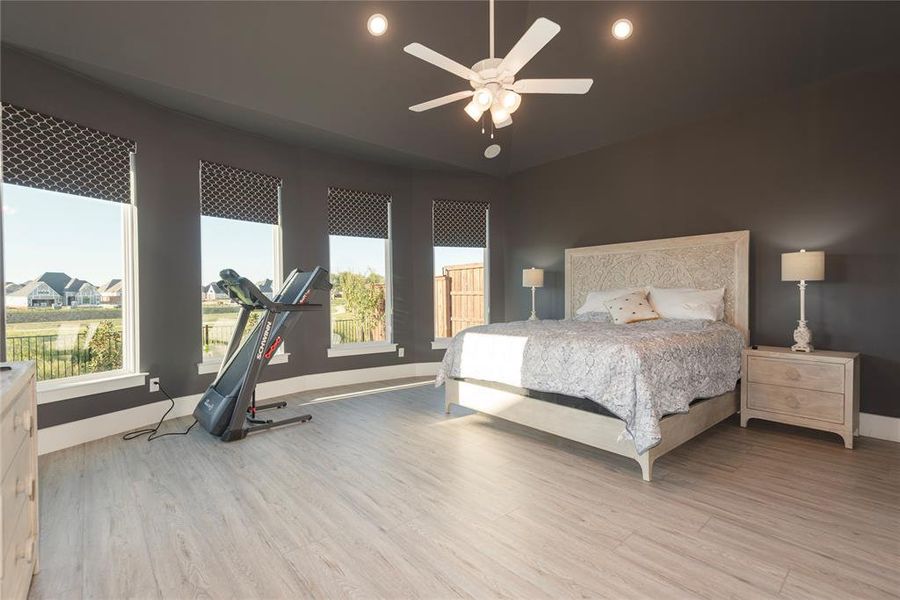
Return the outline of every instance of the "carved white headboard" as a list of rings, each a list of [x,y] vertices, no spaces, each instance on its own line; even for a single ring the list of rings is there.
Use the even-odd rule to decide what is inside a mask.
[[[669,288],[685,287],[705,289],[725,286],[725,321],[739,329],[747,340],[749,331],[748,286],[749,230],[724,233],[566,249],[565,254],[565,315],[569,319],[591,291],[650,285]]]

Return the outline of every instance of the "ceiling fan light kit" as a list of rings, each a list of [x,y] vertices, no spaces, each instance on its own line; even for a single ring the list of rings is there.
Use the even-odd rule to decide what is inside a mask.
[[[467,104],[464,110],[474,121],[478,122],[481,118],[484,111],[478,104],[474,99],[471,102]]]
[[[490,56],[469,68],[418,43],[409,44],[404,48],[405,52],[469,81],[473,91],[463,91],[411,106],[410,111],[420,112],[472,97],[463,110],[477,123],[488,109],[495,128],[501,128],[512,124],[511,114],[518,109],[522,101],[521,94],[585,94],[592,87],[593,79],[525,79],[516,81],[515,76],[561,29],[559,25],[543,17],[537,19],[507,54],[503,59],[494,57],[494,0],[489,0]]]

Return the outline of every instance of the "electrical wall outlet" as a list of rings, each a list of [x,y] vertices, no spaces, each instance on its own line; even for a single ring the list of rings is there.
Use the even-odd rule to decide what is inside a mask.
[[[398,347],[398,357],[403,358],[405,354],[405,349],[402,347]]]
[[[160,381],[159,377],[149,378],[149,392],[158,392],[160,389]]]

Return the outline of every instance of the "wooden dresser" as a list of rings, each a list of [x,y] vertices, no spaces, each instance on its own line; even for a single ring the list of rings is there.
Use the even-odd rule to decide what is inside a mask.
[[[11,370],[0,370],[0,474],[0,547],[0,597],[4,600],[19,600],[27,597],[33,574],[37,572],[38,516],[37,447],[35,368],[33,362],[0,363]]]
[[[741,403],[741,425],[745,427],[749,419],[757,418],[833,432],[841,435],[847,448],[853,448],[854,435],[858,433],[859,407],[859,355],[855,353],[816,350],[811,353],[793,352],[788,348],[760,346],[744,350],[742,364]]]

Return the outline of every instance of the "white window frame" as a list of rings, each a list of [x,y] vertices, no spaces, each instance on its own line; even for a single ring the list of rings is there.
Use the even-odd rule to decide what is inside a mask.
[[[393,257],[392,246],[393,231],[392,226],[392,201],[388,201],[387,206],[388,234],[384,241],[385,261],[385,340],[333,345],[331,341],[332,335],[332,325],[330,317],[330,297],[329,301],[329,346],[326,351],[326,355],[330,358],[381,353],[392,353],[397,351],[397,345],[394,341],[393,313],[393,270],[392,261]],[[331,235],[329,235],[329,271],[331,268]]]
[[[122,249],[123,253],[122,298],[122,347],[123,365],[121,369],[70,377],[37,382],[38,404],[40,404],[134,387],[139,387],[145,385],[147,373],[138,371],[140,364],[140,346],[138,268],[138,206],[136,194],[136,157],[133,151],[130,156],[131,167],[130,184],[131,193],[130,204],[122,203]]]
[[[272,286],[273,294],[280,290],[284,281],[283,238],[281,220],[279,214],[279,224],[273,224],[272,239],[274,254]],[[224,357],[212,357],[208,358],[202,357],[202,361],[196,364],[198,375],[217,373]],[[283,364],[289,362],[290,353],[286,349],[287,344],[285,341],[277,350],[267,364]],[[280,208],[282,186],[278,188],[278,201]],[[201,303],[201,332],[202,330],[202,301]]]
[[[490,309],[490,211],[490,207],[486,205],[485,226],[485,248],[483,249],[484,291],[484,306],[485,324],[491,324]],[[443,350],[448,347],[452,337],[437,337],[433,328],[432,334],[434,339],[431,343],[431,350]],[[433,283],[432,284],[432,324],[434,328],[434,313],[435,307],[434,302]],[[432,245],[432,282],[433,282],[434,262],[434,251],[437,246]]]

